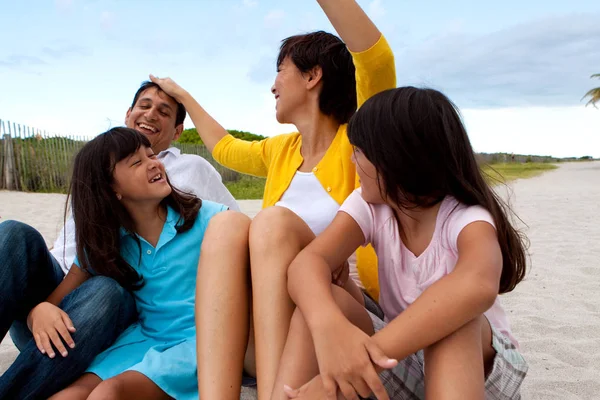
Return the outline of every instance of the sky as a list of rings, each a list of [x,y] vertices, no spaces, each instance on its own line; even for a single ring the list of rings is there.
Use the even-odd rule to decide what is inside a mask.
[[[291,35],[320,29],[334,32],[315,0],[265,0],[0,0],[0,118],[59,134],[90,137],[124,123],[125,114],[139,85],[152,73],[160,77],[169,76],[186,89],[226,128],[243,130],[267,136],[294,131],[294,126],[278,124],[275,118],[275,101],[270,91],[276,72],[275,62],[281,39]],[[388,39],[395,54],[398,86],[412,85],[435,88],[447,94],[461,110],[474,149],[479,152],[503,152],[561,157],[589,155],[600,158],[600,109],[585,105],[583,95],[600,81],[589,76],[600,71],[600,0],[506,0],[499,2],[468,0],[363,0],[358,2]],[[185,127],[194,127],[188,117]]]

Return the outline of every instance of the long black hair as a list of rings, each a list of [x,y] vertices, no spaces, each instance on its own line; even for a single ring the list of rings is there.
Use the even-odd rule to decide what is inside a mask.
[[[118,127],[101,134],[89,142],[80,150],[75,159],[69,193],[75,225],[77,255],[82,269],[100,275],[111,277],[129,290],[140,288],[143,279],[123,258],[120,253],[120,227],[132,233],[140,246],[139,240],[135,234],[134,222],[126,209],[117,198],[112,188],[114,182],[113,175],[116,164],[142,147],[151,147],[149,140],[135,129]],[[192,227],[202,204],[200,199],[192,195],[181,192],[172,187],[171,194],[161,201],[161,206],[169,206],[180,213],[180,219],[176,225],[178,232],[184,232]]]
[[[510,292],[524,277],[526,272],[526,250],[525,239],[512,225],[507,215],[511,210],[490,187],[483,177],[457,107],[443,94],[436,90],[411,87],[402,87],[381,92],[369,99],[350,120],[348,127],[348,136],[351,143],[362,150],[367,158],[376,168],[382,197],[403,208],[418,207],[428,208],[436,204],[449,195],[465,205],[480,205],[490,212],[494,219],[503,259],[503,267],[499,289],[500,293]]]

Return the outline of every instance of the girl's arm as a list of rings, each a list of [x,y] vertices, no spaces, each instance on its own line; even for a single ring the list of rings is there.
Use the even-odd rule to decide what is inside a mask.
[[[54,291],[50,295],[45,302],[40,303],[31,310],[27,318],[27,325],[32,333],[37,346],[42,354],[47,354],[51,359],[55,356],[52,344],[64,358],[69,354],[64,346],[63,341],[71,348],[74,348],[75,344],[70,334],[76,330],[68,315],[62,310],[58,306],[66,295],[73,291],[89,278],[90,274],[82,270],[74,264],[73,264],[67,275]]]
[[[442,339],[482,314],[492,306],[498,294],[500,278],[502,270],[502,256],[497,237],[496,231],[490,223],[478,221],[467,225],[458,236],[457,244],[459,257],[454,271],[432,285],[411,305],[387,326],[372,338],[386,354],[397,359],[401,359]]]
[[[293,301],[302,311],[309,325],[314,327],[318,325],[321,320],[326,320],[333,316],[345,318],[343,314],[336,304],[331,291],[332,277],[333,272],[348,259],[359,246],[364,243],[364,236],[358,224],[347,214],[343,212],[338,212],[331,224],[302,251],[298,254],[288,269],[288,291]]]
[[[466,226],[459,235],[457,243],[459,258],[454,271],[431,286],[410,306],[383,329],[370,338],[380,352],[382,362],[377,362],[370,351],[371,360],[375,362],[377,371],[391,367],[393,363],[384,364],[384,354],[391,356],[395,359],[403,359],[421,349],[425,348],[447,336],[486,311],[492,306],[497,296],[502,268],[502,258],[495,230],[491,225],[485,222],[475,222]],[[311,327],[316,348],[320,337],[329,341],[329,347],[340,347],[339,342],[349,342],[350,329],[343,332],[340,326],[336,333],[336,325],[342,325],[336,314],[330,311],[319,313],[315,303],[310,315],[301,308],[306,320]],[[286,390],[290,398],[322,398],[335,399],[335,385],[333,392],[319,360],[320,375],[305,385],[299,390]],[[356,358],[367,358],[358,346],[346,347],[346,352],[354,353]],[[385,390],[379,393],[373,390],[378,399],[388,399]],[[333,362],[342,358],[338,355],[325,351]],[[314,302],[321,304],[321,308],[330,309],[329,301],[319,303],[320,297]],[[347,369],[346,376],[356,375],[356,370]],[[334,381],[351,382],[349,378],[339,377]],[[306,270],[315,270],[307,265]]]
[[[334,301],[331,288],[332,272],[348,258],[365,240],[362,230],[352,217],[344,212],[338,212],[331,224],[318,236],[294,259],[288,270],[288,290],[292,299],[302,312],[313,338],[320,372],[327,399],[335,399],[338,386],[346,398],[355,398],[357,392],[366,398],[373,391],[379,399],[389,399],[372,363],[373,362],[382,367],[389,368],[397,364],[394,360],[389,360],[379,349],[368,335],[350,323]],[[368,390],[365,390],[364,383],[367,382]],[[357,302],[356,307],[363,307]]]
[[[357,3],[353,0],[317,0],[319,4],[336,30],[351,52],[362,52],[372,47],[381,37],[381,33],[375,25]]]
[[[69,270],[66,276],[63,280],[57,287],[49,296],[45,301],[56,306],[58,306],[66,295],[67,295],[77,288],[87,280],[89,279],[91,275],[88,272],[84,271],[75,264],[73,264]]]

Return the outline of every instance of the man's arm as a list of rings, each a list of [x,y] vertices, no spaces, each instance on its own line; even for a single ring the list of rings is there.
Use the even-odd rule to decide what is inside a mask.
[[[76,254],[75,231],[75,226],[72,214],[70,209],[65,223],[53,245],[49,250],[52,255],[60,265],[62,270],[66,273],[70,268],[74,261]]]
[[[209,192],[212,192],[207,199],[228,206],[230,210],[237,211],[241,211],[240,207],[236,200],[226,187],[222,181],[222,178],[218,171],[211,165],[209,163],[210,167],[208,174],[207,173],[208,177],[207,181],[208,183],[206,187]]]

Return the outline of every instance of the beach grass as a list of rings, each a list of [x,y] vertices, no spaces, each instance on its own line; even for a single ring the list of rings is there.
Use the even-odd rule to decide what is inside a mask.
[[[547,171],[558,168],[556,165],[549,163],[538,163],[532,162],[530,163],[498,163],[483,165],[482,168],[484,175],[488,181],[493,183],[498,182],[507,182],[512,180],[530,178],[541,174]]]
[[[242,175],[241,178],[235,181],[223,182],[236,200],[247,200],[262,199],[266,180],[266,178],[263,178],[246,175]]]
[[[557,168],[556,165],[548,163],[538,163],[533,162],[529,163],[495,163],[482,166],[484,174],[490,183],[507,182],[516,179],[521,179],[533,177],[550,170]],[[236,199],[241,200],[262,199],[265,185],[266,179],[252,176],[243,175],[238,181],[224,182],[228,189]]]

